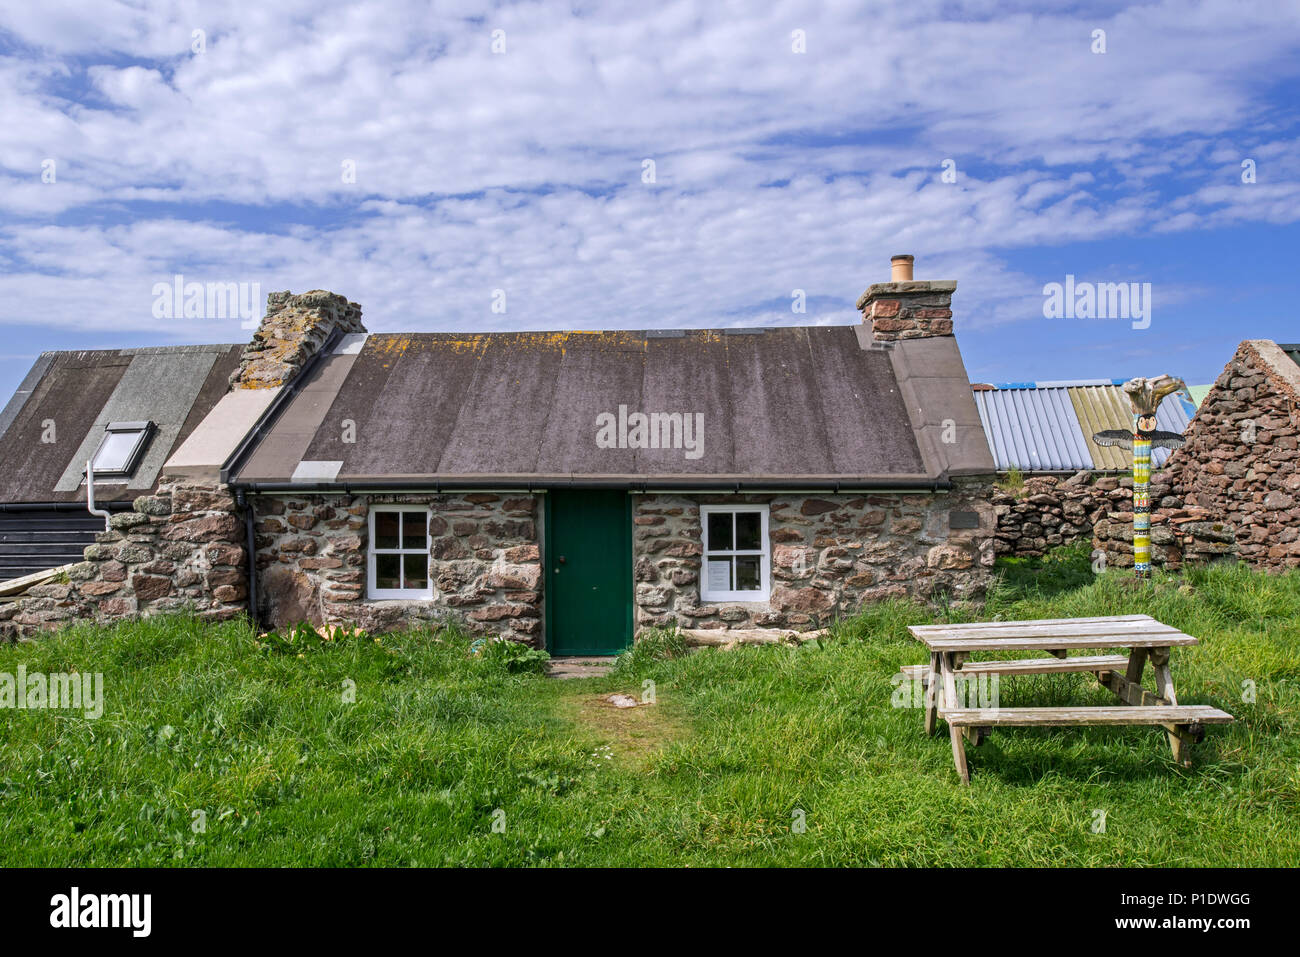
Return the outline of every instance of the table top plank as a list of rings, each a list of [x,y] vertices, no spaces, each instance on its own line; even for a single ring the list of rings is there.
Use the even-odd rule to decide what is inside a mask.
[[[983,627],[975,630],[963,625],[939,626],[909,626],[909,632],[932,650],[979,650],[984,648],[1027,647],[1053,650],[1074,647],[1154,647],[1195,644],[1197,639],[1149,617],[1121,621],[1065,620],[986,623]],[[1029,644],[1006,644],[1005,639],[1031,639]],[[1094,642],[1076,643],[1075,639],[1107,639],[1098,644]]]
[[[1188,646],[1199,644],[1197,638],[1175,631],[1166,633],[1139,635],[1099,635],[1065,636],[1023,635],[974,639],[967,638],[927,637],[919,639],[932,651],[944,652],[1065,650],[1103,648],[1146,648]]]
[[[1018,621],[1000,621],[908,626],[912,633],[917,635],[934,631],[967,630],[974,632],[991,628],[999,628],[1015,625],[1040,625],[1104,623],[1115,622],[1119,623],[1140,621],[1157,622],[1152,616],[1144,614],[1134,615],[1052,619],[1037,619]]]
[[[998,637],[1040,635],[1053,636],[1116,634],[1143,634],[1178,631],[1173,627],[1154,620],[1147,621],[1058,623],[1043,624],[1036,622],[1006,622],[977,630],[972,630],[957,626],[941,627],[921,632],[910,630],[918,639],[930,636],[961,637],[973,640],[989,637]]]

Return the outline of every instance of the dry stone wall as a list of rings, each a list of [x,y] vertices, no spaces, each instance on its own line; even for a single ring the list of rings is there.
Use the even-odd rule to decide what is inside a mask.
[[[1254,567],[1274,569],[1300,567],[1300,368],[1275,344],[1266,340],[1243,341],[1203,402],[1188,433],[1188,444],[1174,453],[1166,467],[1187,505],[1201,508],[1234,528],[1240,556]]]
[[[864,604],[892,597],[930,598],[941,591],[958,598],[978,598],[989,585],[994,557],[994,521],[987,483],[969,480],[950,494],[817,495],[745,496],[643,495],[633,497],[636,628],[674,625],[702,629],[769,627],[815,628],[857,612]],[[705,603],[700,600],[701,543],[700,504],[769,504],[772,575],[771,601],[765,603]],[[977,528],[949,528],[949,516],[953,511],[976,515]]]
[[[997,554],[1018,557],[1039,557],[1055,546],[1082,541],[1090,541],[1095,559],[1104,556],[1106,566],[1131,567],[1133,563],[1132,540],[1132,477],[1079,472],[1065,479],[1054,476],[1030,476],[1019,489],[995,488],[992,501],[997,518]],[[1236,555],[1234,529],[1212,510],[1187,505],[1176,489],[1168,468],[1152,474],[1150,491],[1152,504],[1152,564],[1174,570],[1188,563],[1202,563]]]

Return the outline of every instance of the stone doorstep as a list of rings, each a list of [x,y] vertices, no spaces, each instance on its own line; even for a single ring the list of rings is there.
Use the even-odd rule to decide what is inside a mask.
[[[602,677],[608,674],[613,668],[614,660],[613,656],[566,656],[551,659],[547,664],[548,676],[562,680],[583,678]]]

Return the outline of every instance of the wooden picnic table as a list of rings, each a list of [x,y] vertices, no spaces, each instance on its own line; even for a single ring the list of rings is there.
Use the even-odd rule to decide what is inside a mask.
[[[903,675],[925,684],[925,730],[933,735],[938,717],[948,724],[956,768],[964,784],[971,780],[964,743],[978,745],[995,726],[1156,725],[1165,727],[1175,761],[1190,765],[1187,746],[1203,738],[1205,724],[1231,723],[1233,716],[1214,707],[1179,705],[1170,668],[1170,651],[1173,647],[1196,645],[1198,640],[1145,614],[1108,617],[911,626],[908,630],[930,650],[930,664],[902,667]],[[1123,703],[1116,707],[1020,708],[964,707],[959,694],[959,683],[969,691],[971,679],[979,680],[980,676],[1066,673],[1090,672]],[[973,652],[1009,652],[1041,649],[1053,657],[1013,660],[969,661]],[[1128,648],[1127,654],[1069,657],[1070,650]],[[1156,689],[1154,694],[1142,686],[1142,676],[1148,660],[1153,667]]]

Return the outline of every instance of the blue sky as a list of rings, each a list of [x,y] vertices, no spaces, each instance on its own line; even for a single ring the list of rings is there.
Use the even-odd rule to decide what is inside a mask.
[[[41,350],[246,340],[238,319],[155,317],[154,285],[173,281],[257,283],[261,291],[328,288],[360,303],[371,331],[686,327],[859,321],[852,304],[867,284],[887,279],[890,254],[914,253],[917,278],[958,279],[953,320],[973,381],[1181,375],[1190,383],[1211,382],[1243,338],[1300,339],[1293,299],[1300,247],[1300,4],[1296,0],[1073,4],[968,2],[587,4],[566,2],[337,5],[322,0],[226,4],[45,1],[0,9],[0,396],[8,396]],[[1080,281],[1151,283],[1150,328],[1121,319],[1045,319],[1043,286],[1072,274]],[[806,295],[807,312],[791,313],[794,290]],[[495,290],[505,291],[505,313],[492,311]]]

